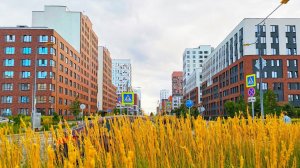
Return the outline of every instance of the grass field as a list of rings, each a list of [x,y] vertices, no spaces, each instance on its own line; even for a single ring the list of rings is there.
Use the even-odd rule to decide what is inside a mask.
[[[50,133],[46,132],[42,136],[33,132],[30,128],[25,128],[25,134],[21,137],[16,137],[6,136],[11,130],[7,127],[0,128],[0,167],[95,167],[152,167],[157,168],[180,167],[253,167],[299,167],[300,163],[300,122],[295,122],[292,124],[286,124],[275,117],[267,117],[264,123],[260,120],[243,119],[235,118],[223,120],[223,118],[213,122],[208,122],[200,118],[195,119],[183,118],[179,119],[174,117],[156,117],[154,120],[138,118],[133,122],[126,118],[122,118],[108,124],[98,125],[97,118],[93,121],[93,126],[85,130],[83,137],[76,140],[72,138],[71,131],[68,127],[66,132],[60,127],[56,130],[51,129]]]

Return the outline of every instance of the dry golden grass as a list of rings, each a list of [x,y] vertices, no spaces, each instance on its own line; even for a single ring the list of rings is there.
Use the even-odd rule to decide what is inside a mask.
[[[56,130],[52,130],[42,135],[35,133],[29,128],[25,128],[25,133],[19,136],[7,136],[11,132],[10,128],[6,127],[0,129],[0,167],[6,168],[17,167],[30,167],[34,168],[45,167],[86,167],[90,168],[95,167],[118,167],[122,168],[131,167],[143,167],[159,168],[178,167],[182,168],[189,167],[213,168],[220,167],[280,167],[300,167],[300,123],[286,124],[276,117],[267,117],[264,123],[260,120],[243,119],[235,118],[225,120],[219,119],[213,122],[207,122],[201,118],[193,119],[179,119],[172,117],[157,117],[153,121],[139,118],[132,122],[127,118],[121,118],[114,122],[110,121],[109,130],[98,123],[96,118],[93,122],[94,127],[88,128],[80,140],[76,141],[72,138],[70,127],[66,132],[67,136],[65,136],[65,131],[60,127]],[[67,146],[67,151],[63,148]]]

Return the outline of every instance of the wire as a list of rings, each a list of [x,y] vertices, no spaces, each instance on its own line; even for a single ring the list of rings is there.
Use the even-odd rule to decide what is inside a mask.
[[[265,20],[269,18],[274,12],[280,8],[283,4],[282,3],[276,7],[269,15],[268,14],[266,18],[265,18],[259,23],[257,24],[260,25],[261,23],[265,22]],[[265,24],[266,23],[264,23],[264,24]]]

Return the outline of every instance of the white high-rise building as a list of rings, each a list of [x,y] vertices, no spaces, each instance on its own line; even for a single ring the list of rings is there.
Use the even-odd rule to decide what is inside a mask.
[[[160,101],[164,99],[168,99],[170,95],[170,91],[165,89],[161,90],[160,91]]]
[[[201,45],[197,48],[186,48],[183,54],[183,91],[185,95],[187,93],[186,90],[187,81],[188,79],[194,71],[196,69],[202,68],[204,60],[208,57],[213,50],[213,48],[209,45]]]
[[[73,11],[69,11],[67,7],[66,6],[50,5],[45,5],[44,10],[45,11],[33,11],[32,14],[32,26],[35,27],[48,27],[54,29],[65,39],[79,52],[80,52],[81,30],[81,20],[84,16],[81,12]]]
[[[132,70],[131,63],[130,59],[113,59],[112,62],[112,82],[117,88],[117,94],[121,96],[122,92],[130,91],[132,87]]]

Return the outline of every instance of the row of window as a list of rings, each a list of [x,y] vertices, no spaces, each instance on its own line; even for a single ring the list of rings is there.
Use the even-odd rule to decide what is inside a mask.
[[[204,54],[202,53],[207,54],[210,52],[208,51],[198,51],[198,54]],[[196,51],[191,51],[193,52],[188,51],[185,53],[190,54],[196,54]]]
[[[53,115],[54,113],[54,108],[49,108],[48,111],[48,113],[45,108],[37,108],[37,112],[42,114],[45,115]],[[2,108],[4,109],[0,109],[0,112],[1,116],[11,116],[12,114],[12,109],[10,108]],[[27,115],[31,114],[28,112],[31,111],[27,108],[19,108],[18,110],[18,114]],[[64,115],[69,115],[67,114],[71,115],[70,111],[64,110]],[[63,115],[62,113],[62,109],[59,109],[59,115]]]
[[[207,55],[203,56],[199,56],[199,59],[207,58],[209,56]],[[196,56],[194,55],[191,57],[194,59],[196,59]],[[189,59],[190,59],[190,56],[188,54],[186,58]]]
[[[9,55],[14,54],[16,54],[16,48],[12,46],[9,46],[4,48],[4,53]],[[32,48],[30,47],[23,47],[21,50],[21,54],[27,55],[32,54]],[[41,55],[49,54],[48,53],[48,47],[38,47],[38,49],[37,53]],[[56,49],[52,48],[50,48],[50,54],[55,55],[56,55]]]
[[[25,35],[21,36],[21,42],[32,42],[32,36],[30,35]],[[16,36],[14,35],[6,35],[5,37],[5,41],[8,42],[16,42]],[[38,37],[38,42],[47,42],[49,41],[49,37],[46,35],[41,35],[39,36]],[[56,43],[56,38],[54,36],[50,36],[50,40],[52,43]]]
[[[1,99],[1,103],[5,104],[9,104],[13,103],[13,96],[2,96]],[[26,104],[31,102],[30,101],[29,96],[19,96],[18,99],[18,103],[22,103]],[[36,96],[36,103],[47,103],[47,96]],[[51,96],[49,98],[49,103],[50,103],[54,104],[55,102],[55,97]]]
[[[286,50],[286,54],[289,55],[297,55],[297,52],[296,48],[287,48]],[[273,48],[271,48],[272,54],[273,55],[278,55],[279,54],[277,49]],[[266,55],[267,54],[267,50],[264,48],[262,51],[262,55]],[[257,47],[256,52],[256,54],[259,55],[259,50]]]
[[[10,91],[14,90],[13,87],[14,86],[13,83],[3,83],[2,86],[2,91]],[[22,91],[26,91],[30,90],[30,84],[28,83],[23,83],[19,84],[19,90]],[[37,84],[37,90],[42,91],[46,91],[47,89],[47,84],[45,83],[41,84]],[[49,90],[51,91],[55,91],[55,84],[49,84]]]
[[[4,59],[3,62],[3,66],[8,66],[10,67],[15,66],[15,60],[13,59]],[[41,67],[45,67],[48,66],[48,60],[46,59],[38,59],[37,61],[37,65]],[[21,62],[21,66],[25,66],[26,67],[31,66],[31,60],[29,59],[22,59]],[[56,66],[56,62],[53,60],[49,60],[49,66],[55,67]]]
[[[48,72],[46,71],[38,71],[37,74],[37,78],[42,79],[43,79],[47,78]],[[3,78],[14,78],[14,71],[4,71],[3,74]],[[31,74],[31,72],[29,71],[23,71],[21,72],[20,73],[20,78],[27,79],[25,78],[30,78]],[[53,72],[49,72],[49,78],[51,78],[55,79],[55,73]]]
[[[286,25],[286,32],[296,32],[296,30],[295,25]],[[259,29],[259,27],[261,28],[262,32],[266,32],[266,26],[264,25],[259,25],[254,28],[256,28],[255,31],[257,33]],[[278,25],[270,25],[271,31],[269,32],[274,32],[278,31]]]

